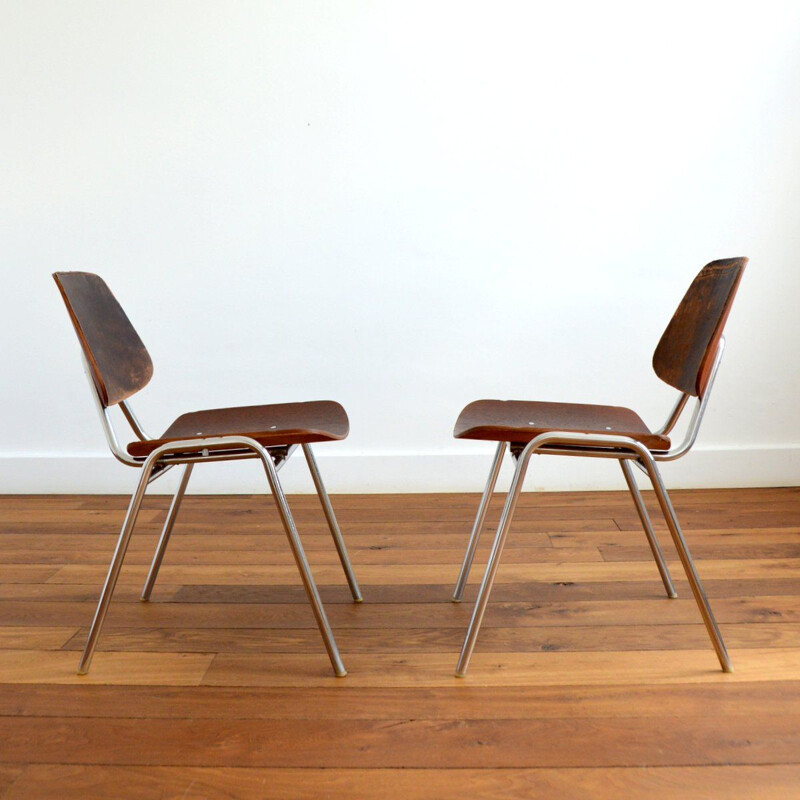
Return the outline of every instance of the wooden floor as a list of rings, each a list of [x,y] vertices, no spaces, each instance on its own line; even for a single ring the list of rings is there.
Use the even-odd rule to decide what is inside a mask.
[[[469,673],[462,681],[452,675],[491,537],[482,544],[465,603],[448,601],[478,501],[477,495],[367,495],[333,497],[366,602],[353,605],[315,497],[290,498],[349,676],[334,678],[273,507],[261,497],[191,497],[186,499],[151,603],[137,601],[168,500],[158,497],[145,503],[89,677],[74,672],[126,504],[126,497],[0,497],[0,799],[7,800],[261,798],[424,798],[693,798],[800,798],[800,488],[675,492],[673,498],[737,671],[726,676],[719,668],[663,524],[656,525],[680,595],[667,600],[629,496],[619,493],[524,494]]]

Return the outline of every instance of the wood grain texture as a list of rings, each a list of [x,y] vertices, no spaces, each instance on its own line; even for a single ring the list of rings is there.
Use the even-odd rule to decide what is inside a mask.
[[[748,262],[748,258],[732,258],[717,260],[708,264],[698,273],[669,323],[653,355],[653,367],[657,375],[667,383],[682,392],[701,397],[707,385],[715,352],[725,325],[745,267]]]
[[[80,342],[89,363],[94,381],[104,406],[112,406],[128,398],[146,386],[153,374],[153,366],[149,354],[124,311],[102,278],[94,274],[82,272],[58,272],[53,275],[69,313]]]
[[[468,678],[452,676],[492,534],[484,536],[464,603],[448,602],[478,500],[476,495],[345,496],[333,498],[366,600],[352,604],[315,497],[289,498],[349,674],[334,679],[273,509],[264,497],[189,497],[182,511],[151,603],[137,599],[169,499],[148,499],[89,676],[74,673],[127,499],[119,497],[0,497],[0,798],[340,798],[693,798],[800,798],[800,493],[796,488],[675,492],[673,498],[734,661],[735,674],[722,674],[650,494],[646,493],[680,598],[667,600],[628,496],[622,493],[524,494]],[[493,528],[501,508],[493,502],[488,527]]]
[[[341,440],[347,437],[349,430],[349,422],[343,406],[333,401],[312,401],[258,406],[223,408],[192,412],[179,416],[158,439],[132,442],[127,447],[129,454],[138,457],[145,457],[158,447],[169,442],[209,437],[236,435],[249,436],[265,446]]]
[[[583,404],[527,401],[478,400],[464,407],[458,418],[454,430],[454,438],[520,443],[528,442],[540,434],[553,430],[592,434],[626,436],[641,442],[651,450],[666,451],[671,446],[669,437],[653,433],[634,411],[624,407]]]
[[[20,776],[4,800],[108,800],[107,787],[114,786],[117,800],[206,800],[211,797],[223,800],[351,800],[355,797],[367,800],[463,800],[466,796],[472,800],[529,800],[534,797],[563,798],[641,798],[655,796],[663,800],[752,800],[763,797],[790,800],[800,797],[800,767],[795,765],[767,766],[605,768],[537,769],[317,769],[209,767],[162,767],[31,765]]]

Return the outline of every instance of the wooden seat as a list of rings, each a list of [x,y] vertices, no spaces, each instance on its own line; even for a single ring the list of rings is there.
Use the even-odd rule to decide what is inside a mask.
[[[266,447],[340,440],[347,437],[349,430],[349,421],[344,408],[333,400],[215,409],[186,413],[177,418],[158,439],[131,442],[127,448],[131,456],[145,457],[158,447],[174,441],[222,436],[246,436]]]
[[[454,438],[516,443],[526,443],[542,433],[553,431],[604,435],[611,434],[629,437],[641,442],[650,450],[665,451],[671,446],[669,437],[652,433],[640,417],[632,410],[622,407],[585,404],[521,401],[479,400],[467,405],[459,416],[454,429]]]
[[[457,419],[454,438],[497,442],[494,459],[475,519],[453,595],[455,603],[462,599],[505,453],[509,449],[515,462],[515,470],[456,670],[456,676],[464,677],[476,642],[531,455],[535,454],[616,459],[624,475],[668,597],[677,595],[645,505],[635,481],[632,464],[648,475],[722,669],[731,672],[732,665],[655,461],[678,459],[689,451],[695,441],[724,347],[723,330],[748,259],[734,258],[710,262],[696,276],[664,332],[653,355],[653,368],[658,377],[681,393],[666,423],[653,432],[635,412],[625,407],[533,401],[478,400],[466,406]],[[674,448],[669,437],[692,396],[698,400],[682,443]]]

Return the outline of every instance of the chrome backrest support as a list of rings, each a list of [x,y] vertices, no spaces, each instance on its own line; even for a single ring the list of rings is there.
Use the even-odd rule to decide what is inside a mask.
[[[99,395],[93,378],[91,369],[84,353],[81,350],[81,355],[85,373],[90,385],[90,390],[94,403],[99,415],[108,446],[115,458],[126,465],[131,466],[141,467],[143,462],[132,457],[120,446],[109,412],[108,408],[103,405]]]
[[[147,459],[132,457],[120,444],[109,412],[109,408],[103,405],[96,387],[86,356],[81,352],[84,369],[90,388],[90,392],[99,415],[108,446],[115,458],[123,464],[141,468]],[[148,483],[160,477],[177,464],[234,460],[240,460],[259,457],[254,453],[238,451],[228,452],[212,450],[173,458],[167,456],[154,468]],[[293,444],[264,448],[272,458],[276,471],[280,470],[298,446]],[[118,404],[136,436],[143,441],[151,439],[144,430],[128,401],[122,401]],[[212,437],[208,439],[193,440],[194,447],[200,450],[204,444],[217,445],[220,437]]]
[[[679,446],[662,453],[653,452],[653,458],[658,461],[669,461],[678,459],[687,453],[695,443],[699,430],[722,358],[726,340],[721,336],[717,349],[712,367],[706,387],[702,397],[698,397],[683,441]],[[690,396],[686,394],[681,396],[666,423],[657,433],[665,434],[672,430],[680,417]]]
[[[119,405],[126,419],[133,430],[135,435],[142,441],[146,441],[152,438],[144,431],[142,426],[134,412],[128,400],[124,400],[119,403]]]

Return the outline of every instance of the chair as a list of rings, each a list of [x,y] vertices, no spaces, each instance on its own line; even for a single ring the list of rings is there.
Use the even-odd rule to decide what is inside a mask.
[[[618,460],[669,598],[677,596],[631,468],[633,463],[649,477],[723,672],[732,672],[731,662],[687,547],[673,507],[655,462],[676,460],[687,453],[694,445],[724,349],[723,329],[748,259],[742,257],[711,262],[700,271],[674,314],[655,351],[652,363],[657,376],[681,393],[665,424],[653,433],[633,410],[619,407],[563,403],[481,400],[465,406],[456,423],[454,433],[456,439],[485,440],[498,442],[487,483],[482,496],[452,600],[459,602],[462,598],[500,468],[507,446],[516,465],[456,670],[456,676],[463,677],[467,672],[531,455],[536,454],[609,458]],[[668,437],[692,397],[696,400],[683,442],[674,447]]]
[[[181,415],[158,439],[146,435],[128,400],[148,383],[153,373],[151,358],[119,303],[99,275],[80,272],[59,272],[54,275],[81,344],[85,368],[109,447],[118,461],[142,470],[127,511],[80,662],[79,674],[87,673],[147,486],[174,466],[183,465],[183,473],[169,509],[140,599],[149,600],[194,464],[255,458],[261,461],[306,592],[336,676],[347,674],[336,644],[277,473],[298,445],[302,448],[354,600],[359,603],[362,598],[331,503],[325,488],[310,444],[344,439],[349,431],[349,422],[343,407],[332,401],[291,403],[200,411]],[[125,449],[121,448],[108,410],[117,404],[136,437]]]

